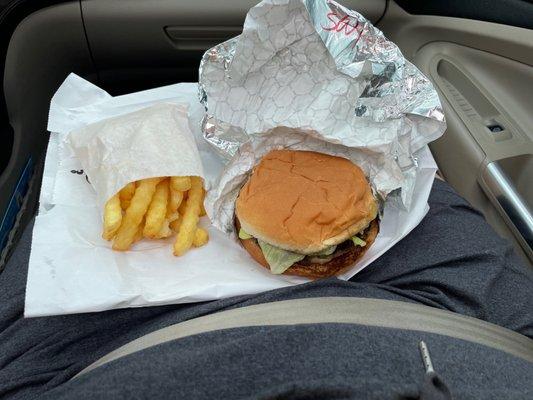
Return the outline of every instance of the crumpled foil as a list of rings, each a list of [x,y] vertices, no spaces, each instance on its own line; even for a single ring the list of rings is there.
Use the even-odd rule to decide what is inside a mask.
[[[437,94],[431,83],[415,66],[405,59],[396,45],[390,41],[362,15],[330,0],[264,0],[248,12],[242,34],[212,48],[205,53],[200,65],[199,96],[207,111],[202,126],[205,138],[228,163],[207,198],[206,207],[213,224],[225,232],[233,231],[234,203],[240,189],[254,165],[270,150],[282,148],[317,151],[350,159],[363,169],[378,197],[385,201],[394,201],[401,207],[409,209],[417,174],[416,152],[442,135],[446,127],[443,111]]]

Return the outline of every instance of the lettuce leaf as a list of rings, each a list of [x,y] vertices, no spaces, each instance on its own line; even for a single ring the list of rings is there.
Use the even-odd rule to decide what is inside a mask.
[[[306,257],[306,255],[301,254],[285,250],[271,245],[259,239],[257,239],[259,245],[268,264],[269,264],[271,272],[275,274],[281,274],[287,270],[290,266]],[[337,246],[333,245],[319,252],[312,254],[312,256],[322,257],[326,257],[334,253]],[[239,229],[238,237],[243,240],[252,239],[255,238],[241,228]]]
[[[253,236],[244,231],[241,227],[238,234],[238,236],[239,238],[245,240],[254,238],[253,237]]]
[[[271,272],[274,274],[281,274],[287,270],[290,266],[306,257],[305,255],[296,253],[275,247],[259,239],[257,239],[259,245],[270,267]]]
[[[336,245],[333,245],[321,251],[316,253],[310,254],[310,256],[314,256],[321,257],[328,256],[334,253],[337,247]]]
[[[366,246],[366,242],[358,237],[356,236],[354,236],[351,238],[353,242],[356,246],[360,246],[362,247]]]

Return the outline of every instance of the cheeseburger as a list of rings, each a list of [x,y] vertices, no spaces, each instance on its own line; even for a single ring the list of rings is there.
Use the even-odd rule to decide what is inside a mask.
[[[378,206],[363,172],[360,168],[347,159],[309,151],[275,150],[264,156],[256,167],[238,195],[235,211],[235,224],[241,243],[254,259],[273,273],[296,275],[312,278],[332,277],[355,263],[373,243],[379,229],[377,214]]]

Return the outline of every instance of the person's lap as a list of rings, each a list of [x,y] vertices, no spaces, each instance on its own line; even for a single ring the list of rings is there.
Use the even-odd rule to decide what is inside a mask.
[[[478,211],[473,208],[446,183],[436,179],[428,201],[430,206],[429,214],[408,236],[351,280],[355,282],[378,283],[395,289],[417,301],[488,321],[533,337],[533,271],[525,266],[514,252],[510,244],[495,233]]]
[[[508,244],[496,235],[479,214],[475,211],[446,184],[436,181],[430,199],[430,212],[420,225],[397,245],[348,282],[331,279],[249,296],[245,296],[199,304],[166,306],[119,310],[97,313],[23,319],[25,285],[31,241],[31,228],[27,229],[7,267],[0,277],[0,383],[0,396],[9,392],[15,393],[23,387],[26,394],[42,390],[43,386],[54,386],[68,379],[91,362],[128,341],[167,325],[232,307],[300,297],[335,296],[360,296],[417,302],[466,314],[533,336],[532,273],[518,261]]]

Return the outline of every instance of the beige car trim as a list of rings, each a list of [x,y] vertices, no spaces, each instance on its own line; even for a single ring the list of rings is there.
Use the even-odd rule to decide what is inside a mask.
[[[515,250],[528,265],[533,266],[533,258],[528,233],[532,228],[523,226],[530,218],[514,219],[517,214],[508,204],[507,199],[520,199],[528,210],[523,215],[532,214],[533,200],[532,186],[528,183],[533,175],[533,115],[530,108],[533,103],[533,37],[533,30],[488,22],[440,16],[412,15],[406,12],[394,2],[390,0],[388,10],[379,25],[388,38],[396,42],[404,54],[432,80],[439,93],[446,117],[448,127],[443,137],[429,145],[444,177],[458,192],[483,213],[496,232],[513,243]],[[500,170],[505,182],[510,183],[501,187],[491,186],[485,177],[496,164]]]

